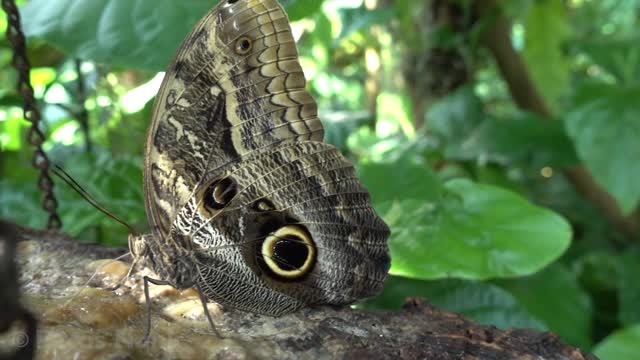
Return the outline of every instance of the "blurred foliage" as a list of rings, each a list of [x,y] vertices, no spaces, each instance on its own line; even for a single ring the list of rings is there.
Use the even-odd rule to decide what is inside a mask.
[[[503,3],[513,25],[510,35],[536,85],[555,117],[551,121],[517,108],[494,61],[478,42],[478,32],[489,19],[470,20],[475,1],[285,0],[310,88],[318,103],[327,139],[353,160],[374,201],[374,205],[391,227],[392,274],[382,295],[360,306],[397,309],[407,296],[423,296],[436,305],[500,327],[516,326],[555,331],[567,342],[594,352],[604,360],[635,359],[640,350],[640,240],[621,232],[576,191],[562,171],[581,163],[614,198],[626,215],[638,210],[640,193],[640,2],[633,0],[521,0]],[[29,38],[29,53],[34,67],[31,77],[44,118],[42,128],[48,139],[45,146],[53,162],[62,166],[103,205],[135,225],[145,226],[141,171],[144,133],[164,68],[191,27],[212,5],[212,0],[103,1],[81,0],[20,0],[24,29]],[[0,215],[30,226],[43,227],[45,220],[36,186],[37,173],[30,166],[31,147],[25,141],[29,123],[23,121],[8,42],[3,39],[0,51]],[[126,230],[90,206],[62,182],[56,186],[65,231],[80,238],[120,246],[126,245]],[[444,22],[436,16],[441,5],[453,10]],[[0,31],[6,30],[6,19],[1,16]],[[86,120],[88,132],[80,125]]]

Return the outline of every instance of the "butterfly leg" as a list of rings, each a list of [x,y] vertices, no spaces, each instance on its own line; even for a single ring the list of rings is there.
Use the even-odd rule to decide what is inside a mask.
[[[207,304],[207,300],[199,285],[196,284],[195,287],[197,291],[204,309],[204,312],[211,327],[213,332],[218,338],[223,338],[217,330],[212,320]]]
[[[172,285],[167,281],[160,280],[156,279],[153,279],[147,276],[143,276],[143,280],[145,297],[145,301],[147,305],[147,317],[145,334],[142,343],[148,343],[150,338],[151,324],[151,301],[149,293],[149,283],[156,285]]]

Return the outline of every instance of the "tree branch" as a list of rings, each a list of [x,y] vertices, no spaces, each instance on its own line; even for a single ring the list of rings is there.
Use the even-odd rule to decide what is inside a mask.
[[[477,18],[494,20],[484,29],[481,35],[481,41],[494,57],[500,71],[509,88],[513,100],[520,108],[537,114],[546,119],[551,119],[553,114],[542,98],[530,76],[526,66],[520,54],[514,49],[510,38],[511,28],[510,22],[502,13],[497,0],[477,0],[474,9]],[[608,221],[628,237],[635,239],[638,235],[638,223],[635,216],[626,216],[614,198],[596,182],[588,171],[582,165],[562,170],[565,175],[577,190],[597,208],[601,211]]]
[[[108,290],[127,273],[128,264],[113,260],[97,260],[121,255],[126,250],[102,247],[73,240],[59,234],[23,229],[0,234],[0,241],[15,241],[19,238],[17,262],[21,271],[20,279],[30,308],[39,319],[37,358],[97,358],[218,358],[297,359],[301,358],[360,359],[519,359],[596,360],[593,356],[565,344],[554,334],[523,329],[502,329],[477,324],[458,315],[437,309],[419,300],[408,300],[403,311],[369,311],[323,307],[310,308],[277,318],[227,309],[223,313],[212,303],[208,304],[216,327],[223,339],[212,334],[196,293],[190,290],[179,291],[167,286],[155,286],[151,288],[152,327],[150,344],[140,344],[146,325],[146,310],[140,277],[151,274],[145,269],[137,272],[116,291]],[[6,282],[0,281],[0,294],[4,294]]]

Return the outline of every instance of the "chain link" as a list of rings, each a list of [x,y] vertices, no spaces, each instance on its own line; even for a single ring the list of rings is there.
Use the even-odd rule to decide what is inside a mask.
[[[28,134],[27,141],[35,147],[32,164],[39,171],[38,186],[43,194],[42,206],[49,214],[47,229],[59,229],[62,224],[57,212],[58,204],[53,191],[54,184],[49,174],[49,161],[42,147],[45,138],[39,127],[41,115],[37,107],[33,89],[30,82],[30,64],[26,54],[25,38],[21,28],[20,16],[14,0],[2,0],[2,7],[6,13],[8,22],[6,36],[13,49],[12,65],[16,68],[18,75],[17,90],[23,99],[24,118],[32,123]]]

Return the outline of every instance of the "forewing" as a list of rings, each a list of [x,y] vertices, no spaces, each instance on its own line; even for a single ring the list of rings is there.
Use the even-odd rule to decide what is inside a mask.
[[[305,80],[298,58],[295,44],[286,14],[276,0],[248,0],[232,1],[224,0],[202,19],[184,41],[168,70],[156,100],[154,113],[147,135],[145,157],[144,180],[147,215],[155,233],[166,237],[179,208],[183,206],[204,178],[216,177],[224,165],[249,158],[278,144],[308,140],[322,141],[323,129],[317,117],[317,105],[305,88]]]

